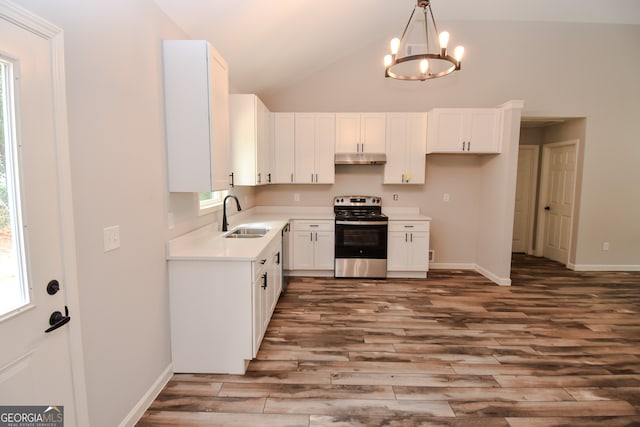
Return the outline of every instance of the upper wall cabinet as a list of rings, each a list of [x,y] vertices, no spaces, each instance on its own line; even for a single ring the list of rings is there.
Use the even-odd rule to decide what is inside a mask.
[[[336,128],[335,127],[335,113],[295,113],[295,162],[294,183],[332,184],[335,180],[335,170],[334,161]]]
[[[231,94],[230,99],[230,129],[234,185],[240,185],[251,186],[267,184],[272,181],[271,162],[271,122],[269,110],[255,94]]]
[[[477,109],[459,108],[437,108],[429,111],[429,118],[427,142],[427,153],[501,153],[501,143],[499,130],[501,110],[496,108],[481,108]]]
[[[189,40],[165,40],[163,44],[163,54],[168,168],[169,192],[207,192],[228,189],[230,169],[229,123],[228,68],[226,62],[214,48],[205,41]]]
[[[386,113],[386,155],[387,161],[384,168],[384,184],[425,184],[425,174],[427,126],[427,113]]]
[[[291,112],[279,112],[277,113],[272,113],[272,130],[273,134],[271,163],[273,172],[272,179],[272,183],[294,183],[295,157],[294,158],[295,129],[295,115]]]
[[[383,153],[385,149],[385,113],[336,113],[336,146],[335,151],[338,153],[358,153],[362,152],[371,153]]]

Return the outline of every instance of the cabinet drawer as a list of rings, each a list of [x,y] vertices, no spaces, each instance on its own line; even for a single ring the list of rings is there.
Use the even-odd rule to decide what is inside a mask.
[[[318,221],[308,220],[297,220],[293,221],[293,231],[334,231],[334,221],[330,220],[322,220]]]
[[[389,221],[389,231],[399,231],[403,232],[408,231],[429,231],[430,225],[430,221]]]

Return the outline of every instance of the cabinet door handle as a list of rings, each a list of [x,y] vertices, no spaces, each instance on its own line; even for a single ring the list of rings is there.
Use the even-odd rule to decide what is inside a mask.
[[[263,266],[265,264],[267,260],[266,259],[262,259],[261,261],[260,259],[260,262]]]
[[[404,225],[404,228],[412,228],[415,226],[413,225]]]
[[[268,181],[266,182],[271,183],[271,173],[268,173]]]
[[[468,153],[470,151],[470,147],[471,141],[468,141],[467,144],[467,149]]]
[[[319,227],[319,224],[310,224],[309,227],[311,227],[315,228]]]
[[[408,233],[405,233],[405,242],[408,242]]]
[[[261,183],[261,173],[258,173],[258,181],[256,182]]]
[[[410,242],[413,242],[413,235],[414,234],[410,233]]]
[[[262,277],[263,281],[263,283],[261,287],[264,289],[266,289],[268,285],[267,272],[265,272]]]
[[[230,180],[230,186],[233,187],[234,187],[234,173],[230,173],[232,174],[229,174]]]
[[[280,264],[280,260],[281,256],[279,251],[276,255],[276,264],[278,265]]]
[[[314,180],[314,176],[312,172],[311,177],[311,181],[313,184]]]
[[[462,151],[465,151],[465,146],[466,142],[464,140],[462,146]]]
[[[310,241],[313,242],[313,232],[310,232]]]
[[[318,175],[316,172],[315,177],[315,182],[318,183]]]
[[[294,181],[294,175],[295,174],[291,173],[291,177],[290,179],[291,181],[289,182],[293,183]]]

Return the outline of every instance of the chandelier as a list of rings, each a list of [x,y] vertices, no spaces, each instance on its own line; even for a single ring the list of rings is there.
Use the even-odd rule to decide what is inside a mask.
[[[464,47],[456,46],[453,57],[449,55],[447,50],[450,34],[445,31],[438,33],[435,21],[429,0],[418,0],[413,10],[401,37],[392,39],[390,45],[391,53],[384,56],[385,76],[401,80],[418,80],[422,81],[447,75],[461,68],[461,60],[464,53]],[[439,46],[433,46],[437,38]],[[421,12],[415,13],[421,7]]]

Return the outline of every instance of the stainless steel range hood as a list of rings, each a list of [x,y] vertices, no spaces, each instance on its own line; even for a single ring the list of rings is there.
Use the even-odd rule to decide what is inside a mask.
[[[342,164],[347,165],[366,164],[364,165],[379,164],[386,164],[386,153],[335,153],[335,164],[338,165]]]

